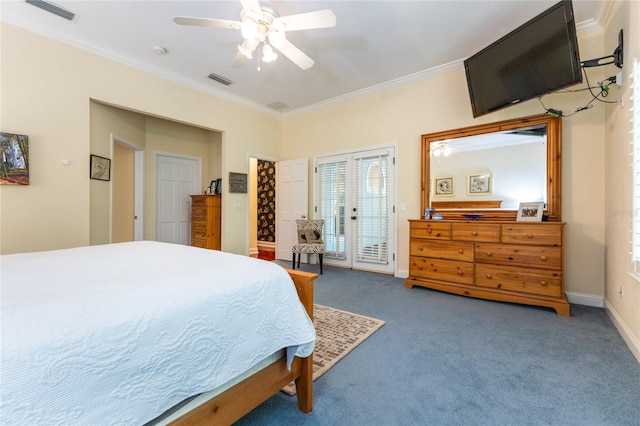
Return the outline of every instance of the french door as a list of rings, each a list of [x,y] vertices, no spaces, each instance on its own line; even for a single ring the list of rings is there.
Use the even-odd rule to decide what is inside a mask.
[[[394,273],[395,226],[394,189],[395,169],[394,165],[395,147],[388,147],[377,149],[315,158],[315,218],[325,220],[323,235],[326,251],[324,257],[326,264],[364,270],[388,273]]]

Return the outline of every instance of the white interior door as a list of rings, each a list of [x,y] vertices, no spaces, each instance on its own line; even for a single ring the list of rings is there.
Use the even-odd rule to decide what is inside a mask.
[[[385,148],[316,158],[316,170],[315,217],[325,219],[324,240],[326,249],[325,264],[357,269],[388,273],[393,273],[395,266],[395,209],[394,205],[395,171],[394,163],[395,147]]]
[[[156,241],[189,245],[191,234],[190,224],[191,212],[191,202],[190,195],[200,193],[201,181],[200,164],[198,159],[180,157],[158,154],[156,158],[157,171],[156,180],[157,197],[156,202]]]
[[[296,220],[304,216],[308,217],[308,158],[292,159],[277,162],[276,181],[276,258],[283,260],[292,260],[291,248],[297,241]]]

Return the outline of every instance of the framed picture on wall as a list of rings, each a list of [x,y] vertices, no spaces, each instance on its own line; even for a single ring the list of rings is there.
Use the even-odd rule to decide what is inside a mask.
[[[91,154],[90,157],[90,178],[98,180],[109,181],[110,179],[111,160],[107,158]]]
[[[449,176],[445,177],[437,177],[434,182],[435,192],[434,190],[436,196],[453,196],[455,192],[454,187],[454,176]]]
[[[517,221],[542,221],[542,218],[544,210],[544,202],[521,202],[518,209],[517,216]]]
[[[492,191],[492,177],[491,173],[485,172],[486,173],[470,174],[467,177],[467,195],[490,195]]]

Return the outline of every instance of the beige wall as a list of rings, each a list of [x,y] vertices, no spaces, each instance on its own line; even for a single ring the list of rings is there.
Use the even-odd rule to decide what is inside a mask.
[[[605,305],[616,325],[640,362],[640,282],[630,274],[632,268],[630,254],[631,250],[632,188],[630,130],[631,132],[630,93],[630,77],[634,58],[640,61],[640,2],[617,2],[605,35],[605,42],[607,53],[613,51],[617,44],[619,30],[624,29],[624,50],[623,85],[620,91],[623,95],[623,104],[606,106],[605,137],[606,147],[604,151],[605,163],[605,181],[607,190],[605,194],[605,208],[596,213],[605,217],[605,239],[606,267]],[[622,287],[624,298],[618,293]]]
[[[90,146],[92,100],[151,116],[221,132],[221,136],[211,136],[214,143],[220,145],[221,157],[211,171],[224,179],[223,200],[223,250],[247,255],[248,245],[248,198],[246,194],[226,194],[228,171],[248,173],[248,152],[279,158],[280,119],[185,87],[104,58],[2,22],[0,29],[2,60],[0,66],[0,85],[2,89],[0,123],[2,131],[26,134],[30,136],[30,185],[26,187],[4,185],[0,186],[0,249],[3,254],[80,246],[93,243],[90,223],[97,223],[102,219],[93,217],[90,211],[104,213],[106,208],[103,188],[93,191],[100,182],[88,179],[90,153],[110,157],[108,143],[101,139],[98,147]],[[137,135],[121,135],[126,139],[144,144],[142,129],[136,129]],[[126,126],[134,130],[140,123],[132,122]],[[103,203],[96,209],[90,208],[97,203]],[[61,160],[69,160],[69,165],[63,165]]]

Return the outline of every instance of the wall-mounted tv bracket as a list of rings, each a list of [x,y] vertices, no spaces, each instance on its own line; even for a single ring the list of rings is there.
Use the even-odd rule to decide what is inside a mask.
[[[623,64],[623,32],[622,28],[619,32],[619,42],[618,46],[614,51],[612,55],[602,57],[581,62],[581,67],[584,68],[594,67],[607,65],[611,64],[615,64],[618,68],[622,68]],[[607,62],[600,62],[608,59],[610,60]]]

